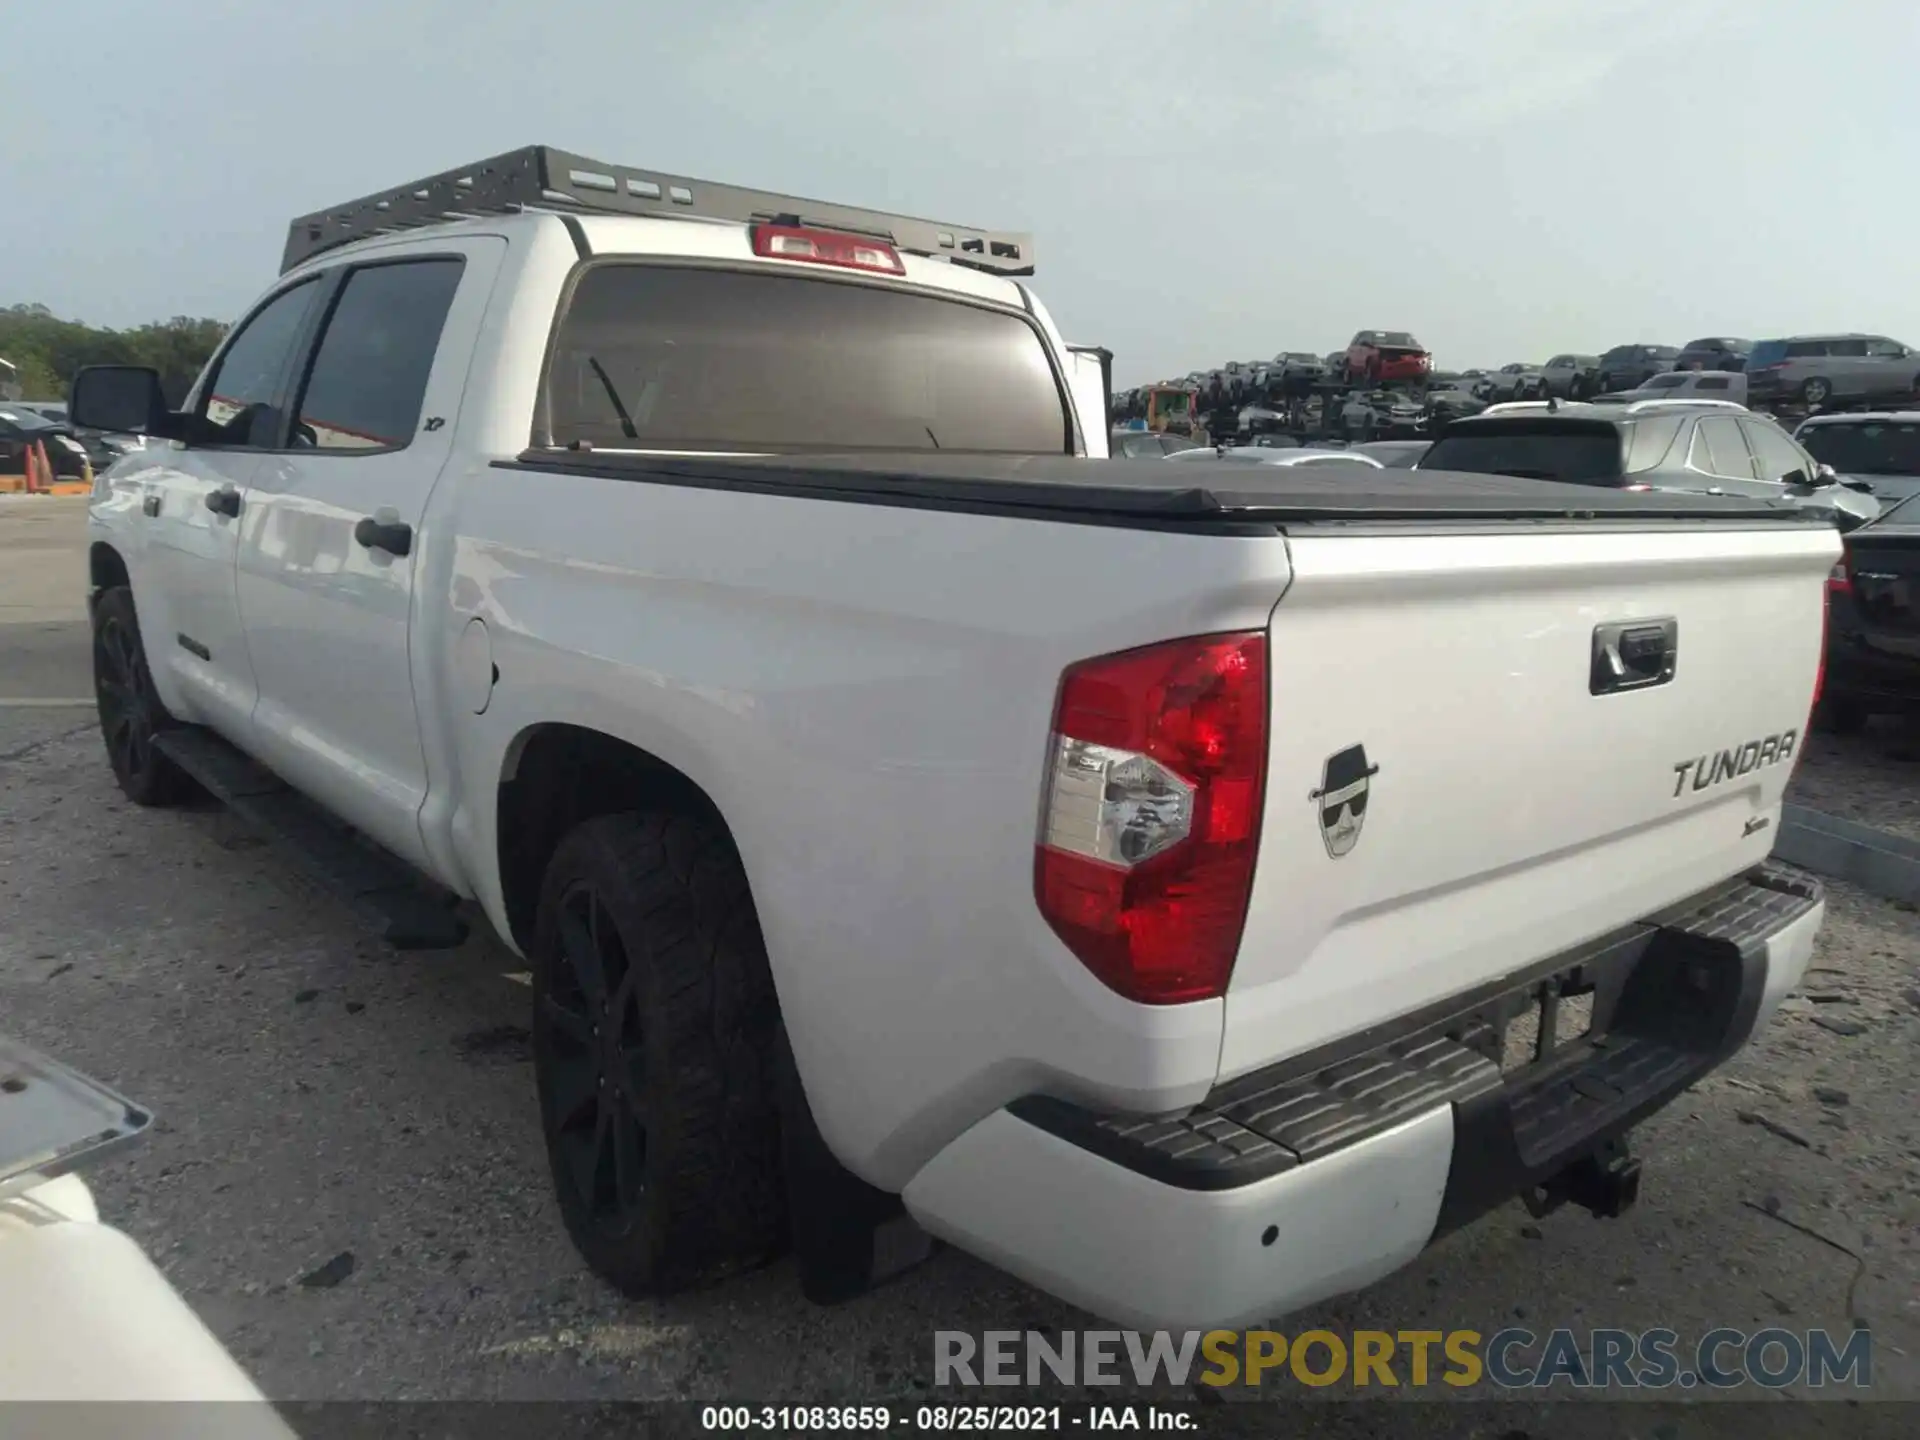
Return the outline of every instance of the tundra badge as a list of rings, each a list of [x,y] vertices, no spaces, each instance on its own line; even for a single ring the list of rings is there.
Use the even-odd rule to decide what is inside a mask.
[[[1331,755],[1324,765],[1322,786],[1310,792],[1309,799],[1318,803],[1320,827],[1329,856],[1337,859],[1349,853],[1356,845],[1362,828],[1370,792],[1370,778],[1380,770],[1377,764],[1370,765],[1363,745],[1357,744]]]
[[[1672,770],[1676,777],[1673,796],[1678,799],[1691,776],[1691,790],[1699,792],[1730,779],[1745,776],[1758,769],[1786,762],[1793,756],[1797,740],[1797,730],[1791,730],[1754,739],[1710,755],[1702,755],[1673,764]]]

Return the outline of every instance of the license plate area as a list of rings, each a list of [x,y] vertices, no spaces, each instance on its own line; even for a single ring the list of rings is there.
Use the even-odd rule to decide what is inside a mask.
[[[1446,1028],[1449,1036],[1494,1063],[1508,1082],[1528,1079],[1559,1065],[1574,1062],[1604,1036],[1625,979],[1639,955],[1624,954],[1592,963],[1573,966],[1487,1000]]]
[[[1507,1020],[1498,1063],[1505,1074],[1522,1072],[1534,1064],[1551,1061],[1557,1054],[1591,1034],[1597,988],[1593,982],[1575,973],[1572,977],[1547,980],[1514,1000],[1514,1012]]]

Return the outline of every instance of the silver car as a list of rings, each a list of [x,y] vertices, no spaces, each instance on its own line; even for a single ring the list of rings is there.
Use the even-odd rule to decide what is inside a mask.
[[[1481,397],[1494,402],[1544,397],[1547,393],[1547,381],[1541,365],[1517,362],[1501,366],[1499,370],[1486,377],[1481,386]]]
[[[1551,358],[1541,372],[1544,383],[1545,393],[1563,399],[1582,399],[1594,392],[1598,382],[1599,356],[1562,353]]]
[[[1815,415],[1805,420],[1794,433],[1793,439],[1819,463],[1830,466],[1843,480],[1866,485],[1875,496],[1889,502],[1920,494],[1920,410]]]
[[[1852,333],[1798,336],[1757,342],[1747,358],[1748,396],[1755,402],[1801,404],[1813,409],[1831,404],[1913,399],[1920,391],[1920,352],[1887,336]]]
[[[1689,370],[1665,372],[1651,377],[1635,390],[1622,392],[1620,398],[1629,401],[1647,399],[1707,399],[1728,401],[1745,406],[1748,398],[1747,378],[1743,373],[1723,371]]]

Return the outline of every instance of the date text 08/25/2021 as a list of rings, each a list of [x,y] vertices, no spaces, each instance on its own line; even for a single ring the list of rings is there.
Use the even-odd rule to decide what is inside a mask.
[[[813,1405],[743,1406],[706,1406],[701,1413],[702,1429],[714,1431],[785,1433],[803,1431],[950,1433],[1099,1430],[1198,1431],[1198,1416],[1190,1410],[1168,1406],[1078,1403],[1065,1405],[920,1405],[916,1407]]]

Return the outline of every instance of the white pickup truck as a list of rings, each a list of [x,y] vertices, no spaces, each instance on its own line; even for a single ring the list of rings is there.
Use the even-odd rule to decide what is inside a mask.
[[[1105,460],[1105,386],[1030,293],[1031,241],[615,167],[536,146],[294,222],[282,277],[239,323],[178,412],[145,370],[84,370],[71,395],[75,423],[156,437],[100,478],[91,508],[91,589],[101,721],[120,786],[143,805],[207,789],[341,883],[400,946],[455,945],[473,905],[532,969],[535,1066],[560,1214],[593,1269],[634,1294],[714,1279],[794,1246],[807,1294],[843,1298],[946,1240],[1110,1318],[1151,1327],[1246,1323],[1369,1283],[1507,1199],[1617,1213],[1639,1181],[1622,1135],[1745,1042],[1802,974],[1825,909],[1817,886],[1767,864],[1783,794],[1817,690],[1834,529],[1769,502],[1396,470]]]

